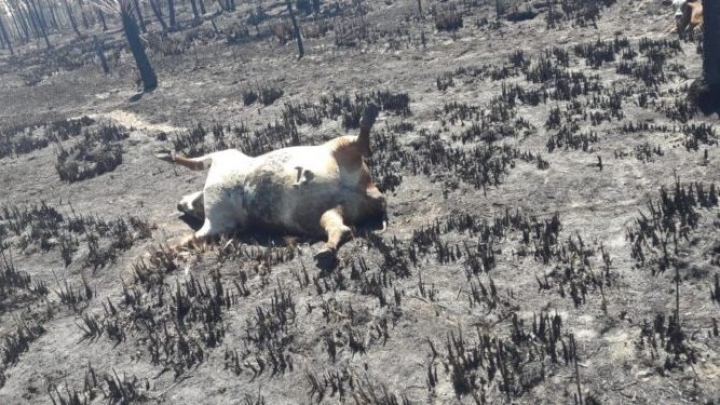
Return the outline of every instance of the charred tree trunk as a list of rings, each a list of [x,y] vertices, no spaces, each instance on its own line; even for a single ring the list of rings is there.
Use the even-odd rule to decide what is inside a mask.
[[[50,13],[50,19],[52,26],[55,31],[59,31],[59,27],[56,14],[56,4],[53,2],[48,2],[48,6]]]
[[[23,34],[23,38],[26,42],[30,40],[30,35],[29,30],[25,22],[22,18],[21,13],[17,12],[13,14],[13,23],[19,36]]]
[[[190,0],[191,8],[192,8],[193,16],[196,21],[200,21],[200,17],[197,4],[196,5],[196,0]]]
[[[95,35],[94,38],[94,45],[102,66],[103,70],[106,75],[110,73],[110,71],[104,51],[102,46],[98,40],[97,35]]]
[[[52,48],[52,46],[49,40],[46,28],[45,29],[45,24],[44,24],[41,22],[39,22],[41,32],[45,42],[47,48]],[[38,18],[37,16],[36,14],[36,18]]]
[[[84,10],[84,4],[83,0],[78,0],[78,3],[80,7],[81,21],[82,19],[83,26],[85,30],[89,29],[89,24],[86,16]]]
[[[160,12],[159,4],[154,0],[150,0],[150,4],[153,11],[153,12],[160,23],[163,29],[163,31],[168,31],[168,27],[164,20],[163,21],[161,10]]]
[[[298,49],[299,53],[297,58],[300,59],[304,56],[304,49],[302,41],[300,29],[293,11],[292,8],[291,0],[286,0],[287,9],[291,19],[293,26],[298,45]]]
[[[5,26],[5,24],[2,18],[2,15],[0,15],[0,35],[3,39],[11,54],[12,55],[14,55],[14,48],[13,50],[11,39]]]
[[[36,22],[35,18],[33,18],[32,11],[29,5],[26,0],[26,7],[20,11],[23,16],[23,20],[26,25],[32,33],[33,38],[39,38],[41,34],[40,33],[39,27]]]
[[[704,19],[703,28],[703,72],[702,76],[694,81],[689,90],[689,95],[692,101],[696,103],[704,113],[716,112],[720,112],[720,40],[720,3],[717,1],[703,1],[703,15]]]
[[[28,8],[30,12],[30,16],[39,30],[43,37],[46,44],[47,48],[53,48],[48,38],[47,33],[43,24],[40,19],[37,9],[36,3],[32,0],[27,0]]]
[[[204,2],[204,0],[198,0],[199,5],[201,14],[204,15],[206,14],[206,10]]]
[[[143,83],[143,87],[145,92],[151,91],[157,87],[157,77],[151,65],[146,53],[140,37],[140,32],[137,24],[130,10],[123,9],[121,16],[124,30],[129,46],[134,57]]]
[[[63,0],[67,15],[71,25],[78,38],[82,39],[82,35],[78,28],[76,19],[75,18],[69,3],[68,4],[67,0]]]
[[[41,24],[43,29],[46,31],[49,27],[39,0],[32,0],[33,2],[33,6],[37,15],[39,23]]]
[[[177,25],[176,18],[175,1],[173,0],[168,0],[168,6],[169,22],[169,26],[171,30],[175,30]]]
[[[144,34],[146,31],[146,26],[142,13],[139,2],[138,0],[133,0],[134,4],[134,8],[135,8],[139,24],[140,29]]]
[[[720,47],[720,4],[716,1],[703,2],[703,12],[704,16],[703,31],[703,72],[706,83],[717,91],[720,84]]]
[[[107,31],[108,30],[105,18],[104,13],[101,9],[98,9],[97,12],[99,19],[100,20],[103,27],[103,31]]]

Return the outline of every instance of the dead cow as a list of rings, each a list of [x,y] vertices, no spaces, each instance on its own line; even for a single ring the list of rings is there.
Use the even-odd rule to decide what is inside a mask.
[[[694,31],[696,29],[702,30],[704,20],[703,15],[703,8],[701,0],[673,0],[672,4],[675,9],[675,24],[669,28],[667,32],[670,34],[678,33],[680,35],[684,35],[688,30],[692,36]]]
[[[180,211],[203,219],[203,226],[190,237],[185,239],[180,246],[216,235],[255,230],[285,232],[302,235],[328,237],[324,247],[315,257],[321,267],[335,262],[338,249],[351,237],[351,228],[347,225],[354,225],[369,219],[383,219],[383,230],[387,216],[385,198],[373,182],[364,158],[371,154],[369,135],[379,111],[375,105],[369,104],[360,123],[359,136],[341,136],[316,146],[298,146],[284,148],[255,157],[248,156],[236,149],[224,150],[196,158],[186,158],[167,151],[160,152],[156,156],[165,161],[178,164],[193,170],[209,169],[204,189],[184,197],[178,205]]]

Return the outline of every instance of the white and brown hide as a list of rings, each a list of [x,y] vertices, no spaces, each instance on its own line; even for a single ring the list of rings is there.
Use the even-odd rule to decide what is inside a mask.
[[[185,158],[166,151],[157,154],[158,158],[196,170],[209,170],[203,190],[183,197],[177,209],[202,220],[203,226],[183,243],[234,232],[271,231],[328,238],[324,247],[315,257],[321,261],[334,260],[341,245],[351,237],[351,226],[372,219],[386,219],[386,200],[373,182],[369,169],[363,158],[371,154],[369,138],[371,128],[378,114],[378,108],[372,104],[367,107],[361,122],[359,135],[338,137],[316,146],[299,146],[283,148],[255,157],[248,156],[236,149],[223,150],[196,158]]]

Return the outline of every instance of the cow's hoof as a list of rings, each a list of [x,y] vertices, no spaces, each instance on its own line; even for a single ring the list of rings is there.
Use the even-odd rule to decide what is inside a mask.
[[[316,266],[322,270],[332,270],[337,266],[338,262],[336,250],[326,247],[314,255],[314,259],[316,263]]]
[[[155,155],[158,159],[171,163],[173,162],[173,155],[171,150],[167,149],[159,149],[155,151]]]

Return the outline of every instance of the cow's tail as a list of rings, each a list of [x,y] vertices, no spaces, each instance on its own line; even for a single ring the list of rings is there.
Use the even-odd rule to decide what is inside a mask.
[[[157,150],[155,156],[159,159],[171,163],[180,165],[189,168],[190,170],[199,171],[208,169],[212,164],[214,152],[203,156],[192,158],[187,158],[176,153],[176,152],[168,150]]]

